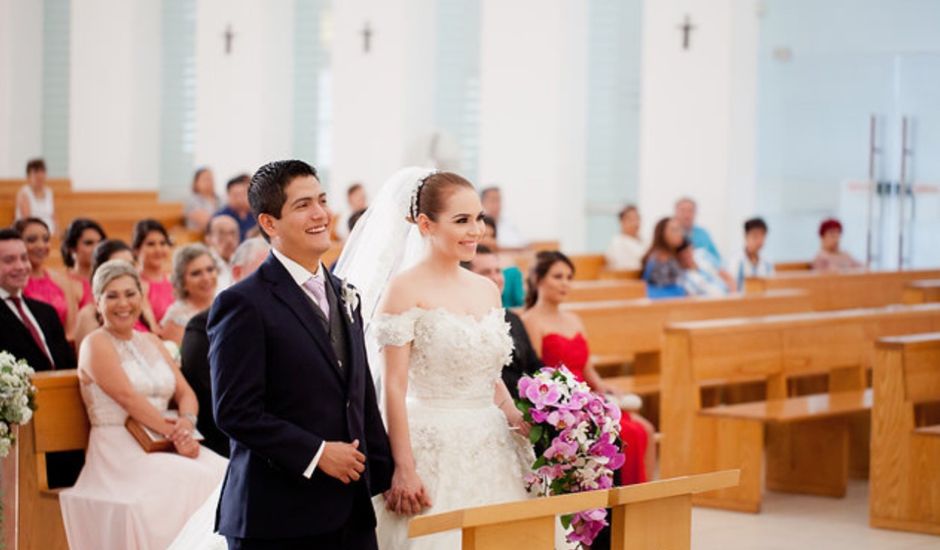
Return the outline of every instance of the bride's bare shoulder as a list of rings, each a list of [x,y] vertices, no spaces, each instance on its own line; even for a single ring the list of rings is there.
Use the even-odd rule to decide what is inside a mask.
[[[379,311],[383,313],[394,314],[401,313],[409,309],[418,305],[420,294],[419,290],[422,286],[420,272],[413,267],[394,276],[389,282],[383,294]]]

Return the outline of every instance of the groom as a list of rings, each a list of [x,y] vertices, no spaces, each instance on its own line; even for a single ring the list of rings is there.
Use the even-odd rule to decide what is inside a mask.
[[[299,160],[266,163],[250,179],[249,202],[264,236],[271,242],[272,253],[256,272],[219,295],[211,309],[208,322],[214,412],[219,428],[230,437],[231,457],[217,511],[216,529],[226,537],[230,549],[298,549],[303,548],[376,549],[375,516],[369,498],[390,488],[392,460],[367,362],[361,317],[354,291],[328,272],[319,259],[330,246],[326,200],[313,167]]]

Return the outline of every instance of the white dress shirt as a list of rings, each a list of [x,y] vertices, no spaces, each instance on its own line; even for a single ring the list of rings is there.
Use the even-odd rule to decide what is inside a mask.
[[[308,297],[316,304],[318,299],[303,285],[311,278],[318,279],[324,279],[324,270],[322,265],[318,265],[317,272],[313,273],[298,263],[288,257],[272,246],[271,250],[276,259],[284,266],[293,280]],[[311,478],[316,468],[324,450],[325,442],[323,442],[305,471],[303,473],[304,477]]]
[[[48,345],[42,328],[32,313],[21,292],[19,296],[23,310],[38,333],[43,344],[45,354],[51,359],[52,355]],[[0,286],[0,298],[13,313],[16,318],[23,322],[16,307],[9,298],[15,296]]]
[[[606,252],[605,256],[607,269],[616,270],[640,270],[642,259],[647,249],[647,245],[639,239],[630,235],[619,233],[613,236]]]

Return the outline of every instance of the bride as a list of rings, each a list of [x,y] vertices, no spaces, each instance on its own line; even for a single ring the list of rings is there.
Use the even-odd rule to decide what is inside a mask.
[[[499,375],[511,356],[512,343],[496,286],[489,280],[460,267],[460,262],[471,259],[484,232],[482,205],[472,185],[458,174],[406,167],[387,181],[348,239],[334,273],[358,289],[371,367],[383,382],[386,420],[395,466],[391,489],[375,500],[378,545],[383,550],[449,550],[461,547],[459,531],[408,539],[407,526],[410,516],[528,498],[522,478],[533,458],[524,436],[528,430]],[[225,549],[224,538],[211,534],[218,491],[178,536],[171,549]]]

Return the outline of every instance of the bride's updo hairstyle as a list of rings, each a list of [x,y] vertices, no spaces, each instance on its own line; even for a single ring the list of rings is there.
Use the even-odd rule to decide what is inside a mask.
[[[545,278],[550,270],[556,263],[561,262],[568,266],[574,275],[575,269],[574,264],[566,255],[559,251],[542,251],[537,253],[534,264],[531,267],[527,283],[528,287],[525,299],[525,308],[528,309],[534,306],[538,299],[538,286]]]
[[[424,214],[432,221],[437,221],[437,216],[445,210],[447,200],[460,188],[465,188],[475,192],[473,185],[466,178],[451,172],[433,172],[422,179],[412,196],[409,212],[408,221],[416,224],[420,214]]]

